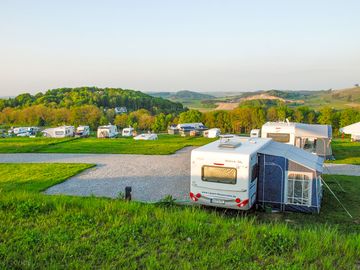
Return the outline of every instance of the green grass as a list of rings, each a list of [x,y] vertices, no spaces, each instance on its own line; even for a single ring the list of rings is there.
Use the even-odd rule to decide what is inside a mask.
[[[152,155],[157,154],[161,155],[172,154],[184,147],[191,146],[198,146],[206,144],[214,140],[202,137],[184,137],[169,135],[159,135],[159,139],[154,141],[137,141],[131,138],[98,139],[98,138],[63,139],[35,138],[10,138],[0,139],[0,153],[25,153],[29,152],[46,153],[101,153],[124,154],[147,154]]]
[[[335,159],[334,161],[328,161],[329,163],[346,164],[351,164],[360,165],[360,142],[350,142],[350,139],[347,138],[343,140],[343,139],[338,138],[333,140],[332,141],[332,148]]]
[[[360,250],[359,226],[348,226],[359,221],[359,200],[360,177],[340,177],[339,180],[347,191],[339,196],[346,201],[356,220],[350,221],[326,191],[324,201],[324,207],[320,215],[298,214],[270,214],[250,213],[242,215],[235,211],[216,210],[212,208],[187,207],[158,205],[91,197],[85,198],[65,196],[47,196],[39,192],[91,166],[82,164],[0,164],[0,269],[76,268],[177,269],[342,269],[355,269],[359,266]],[[338,185],[328,180],[333,189],[338,193]]]

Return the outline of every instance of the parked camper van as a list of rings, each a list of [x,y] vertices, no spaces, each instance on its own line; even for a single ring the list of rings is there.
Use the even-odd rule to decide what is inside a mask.
[[[75,137],[89,137],[90,135],[90,127],[88,126],[84,126],[80,125],[82,126],[78,126],[75,133]]]
[[[327,125],[308,124],[288,122],[267,122],[262,126],[261,133],[261,138],[271,138],[275,141],[292,145],[318,155],[325,158],[331,158],[332,156],[331,142],[332,136],[332,130],[331,126]]]
[[[129,137],[134,136],[134,132],[135,132],[133,128],[131,127],[127,127],[129,128],[124,128],[122,131],[122,136],[127,137]]]
[[[322,193],[321,177],[323,162],[322,158],[290,145],[275,142],[268,138],[251,138],[226,135],[219,140],[193,150],[191,154],[191,170],[190,199],[197,204],[242,210],[249,210],[256,202],[262,205],[269,205],[282,211],[286,210],[304,212],[320,212]]]
[[[97,137],[100,138],[112,138],[117,136],[118,134],[117,127],[114,125],[108,125],[104,126],[99,126],[97,132]]]
[[[58,138],[73,137],[74,135],[75,128],[72,126],[62,126],[54,128],[49,128],[42,131],[44,137]]]
[[[260,136],[261,132],[260,134],[260,129],[252,129],[250,133],[250,137],[254,138],[258,138],[262,136]]]
[[[157,140],[158,138],[157,134],[149,133],[144,133],[139,135],[134,137],[134,140]]]
[[[203,131],[203,136],[209,138],[215,138],[219,137],[221,133],[220,129],[216,128],[214,128],[207,130]]]

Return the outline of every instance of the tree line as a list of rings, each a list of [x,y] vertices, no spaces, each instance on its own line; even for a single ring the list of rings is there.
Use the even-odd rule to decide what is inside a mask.
[[[140,109],[124,114],[116,115],[114,108],[105,110],[94,105],[85,105],[68,108],[62,107],[51,107],[41,104],[20,108],[5,107],[0,113],[0,124],[8,126],[30,125],[33,126],[54,126],[66,124],[71,125],[89,125],[92,129],[96,129],[100,125],[111,123],[115,124],[120,128],[131,126],[140,130],[152,130],[156,132],[166,131],[167,127],[172,124],[194,122],[203,122],[208,128],[215,127],[220,128],[223,133],[249,133],[251,129],[260,128],[266,121],[284,121],[287,119],[291,121],[313,124],[331,124],[335,132],[341,127],[360,121],[360,111],[353,109],[336,110],[329,107],[324,107],[320,111],[316,111],[308,107],[291,108],[285,105],[269,106],[241,106],[231,111],[217,111],[201,112],[197,110],[188,110],[181,113],[154,113],[146,109]]]

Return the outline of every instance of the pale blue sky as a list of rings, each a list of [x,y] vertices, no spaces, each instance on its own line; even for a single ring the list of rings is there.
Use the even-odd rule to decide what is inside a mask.
[[[51,88],[85,86],[118,87],[150,91],[172,91],[184,89],[204,91],[235,91],[265,89],[321,89],[349,87],[360,81],[360,0],[334,0],[248,0],[226,1],[196,0],[162,1],[158,0],[100,1],[72,1],[0,0],[0,95],[12,95],[27,91],[33,93]]]

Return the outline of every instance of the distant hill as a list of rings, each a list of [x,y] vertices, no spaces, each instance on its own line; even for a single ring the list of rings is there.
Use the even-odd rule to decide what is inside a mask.
[[[127,107],[128,111],[134,111],[140,109],[146,109],[154,113],[164,112],[165,113],[172,113],[184,111],[184,108],[182,104],[178,102],[173,102],[169,100],[158,97],[151,96],[139,91],[120,89],[122,88],[108,88],[86,87],[80,87],[78,88],[64,88],[49,90],[44,93],[40,93],[33,95],[27,93],[19,95],[14,98],[6,99],[0,99],[0,110],[6,107],[11,107],[18,108],[41,104],[51,107],[56,108],[66,107],[67,108],[85,105],[93,105],[105,108],[112,108],[120,106],[124,106]]]
[[[156,97],[160,97],[165,98],[171,100],[192,100],[211,99],[215,97],[211,95],[198,92],[186,90],[180,90],[182,91],[174,92],[163,92],[149,93],[149,95]]]
[[[212,100],[217,106],[217,110],[228,109],[232,109],[237,106],[242,105],[260,105],[284,103],[291,107],[302,106],[307,106],[318,109],[325,106],[341,109],[348,108],[360,108],[360,87],[353,87],[353,88],[334,90],[315,90],[317,91],[303,90],[294,91],[288,90],[266,90],[251,92],[246,92],[233,96],[224,97],[219,101],[214,99]]]

